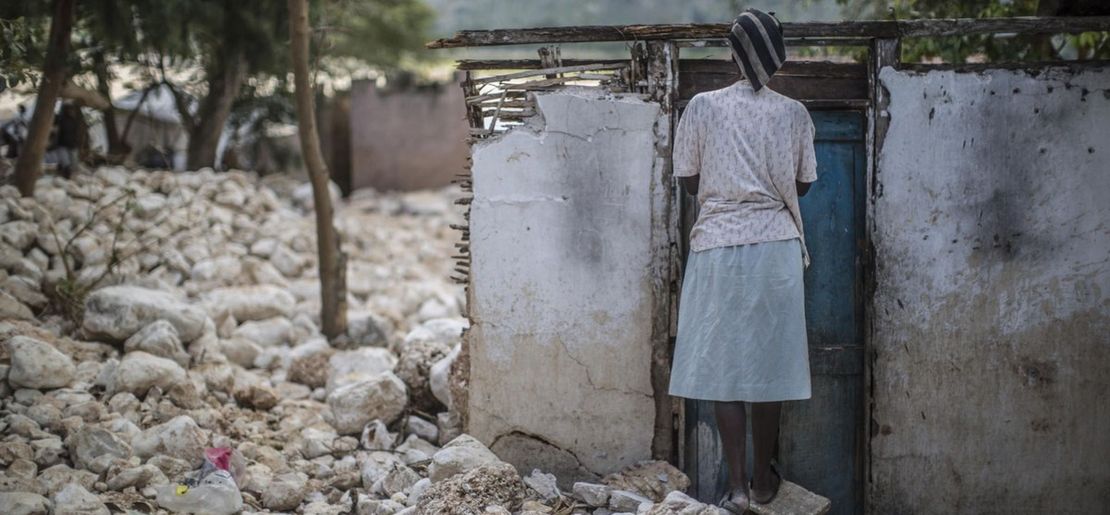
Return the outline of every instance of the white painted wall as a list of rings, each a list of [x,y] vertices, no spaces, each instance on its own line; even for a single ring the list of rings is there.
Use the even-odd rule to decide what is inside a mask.
[[[881,152],[873,220],[877,268],[874,314],[874,432],[871,442],[871,497],[873,513],[1102,513],[1110,501],[1110,282],[1110,69],[1050,69],[1033,75],[1020,71],[912,73],[884,69],[880,79],[891,94],[891,125]]]
[[[650,379],[653,281],[652,225],[662,161],[654,159],[655,125],[660,116],[660,106],[631,98],[616,98],[591,91],[566,90],[537,96],[538,116],[529,126],[473,146],[473,198],[470,222],[471,254],[469,432],[492,447],[503,458],[527,470],[534,466],[558,473],[561,481],[594,477],[650,457],[654,408]]]

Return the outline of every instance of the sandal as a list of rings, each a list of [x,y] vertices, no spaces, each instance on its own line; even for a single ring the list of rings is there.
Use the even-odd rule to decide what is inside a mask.
[[[763,505],[769,504],[773,502],[780,490],[783,482],[782,476],[775,465],[771,462],[770,468],[773,473],[778,479],[770,496],[765,500],[757,500],[754,495],[750,494],[749,497],[750,502]],[[749,484],[749,492],[755,492],[752,488],[752,482],[750,479]]]
[[[742,507],[731,500],[732,495],[737,489],[724,494],[726,495],[719,501],[718,506],[728,512],[737,515],[743,515],[749,513],[747,507]],[[751,498],[749,493],[748,498],[748,503],[751,504]]]

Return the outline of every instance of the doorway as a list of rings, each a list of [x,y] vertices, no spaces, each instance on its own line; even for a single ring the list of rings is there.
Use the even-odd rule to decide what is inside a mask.
[[[813,261],[805,273],[807,326],[813,391],[811,400],[785,403],[780,436],[778,459],[786,478],[832,500],[832,514],[854,514],[863,512],[864,398],[863,283],[863,258],[866,247],[865,231],[866,121],[863,112],[852,110],[810,111],[817,131],[815,144],[819,178],[801,202],[807,244]],[[691,493],[704,502],[716,503],[727,490],[727,470],[723,462],[712,407],[708,402],[685,402],[685,468],[692,481]],[[695,217],[683,216],[683,239]]]

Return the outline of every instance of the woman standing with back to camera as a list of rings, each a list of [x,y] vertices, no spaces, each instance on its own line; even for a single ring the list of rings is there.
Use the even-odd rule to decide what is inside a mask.
[[[782,401],[808,399],[811,392],[804,308],[803,270],[808,263],[798,199],[817,178],[814,148],[814,125],[804,105],[766,88],[766,84],[787,58],[780,24],[772,15],[750,8],[735,19],[727,40],[743,78],[725,88],[698,94],[689,102],[679,124],[674,143],[674,173],[689,192],[697,195],[700,212],[690,235],[690,252],[683,284],[670,394],[686,398],[712,401],[729,471],[729,492],[720,503],[729,512],[742,513],[753,503],[770,503],[776,496],[783,479],[771,461],[776,448]],[[746,404],[750,404],[754,455],[751,481],[746,470]]]

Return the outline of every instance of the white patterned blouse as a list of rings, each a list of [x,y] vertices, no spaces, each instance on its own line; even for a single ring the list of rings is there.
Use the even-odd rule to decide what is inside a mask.
[[[764,87],[757,94],[747,81],[742,80],[722,89],[700,93],[692,98],[680,120],[674,142],[673,163],[675,177],[700,176],[698,192],[699,215],[691,233],[690,249],[695,252],[715,248],[797,238],[801,239],[805,265],[809,263],[795,181],[809,183],[817,179],[814,145],[815,128],[807,109],[799,102]]]

